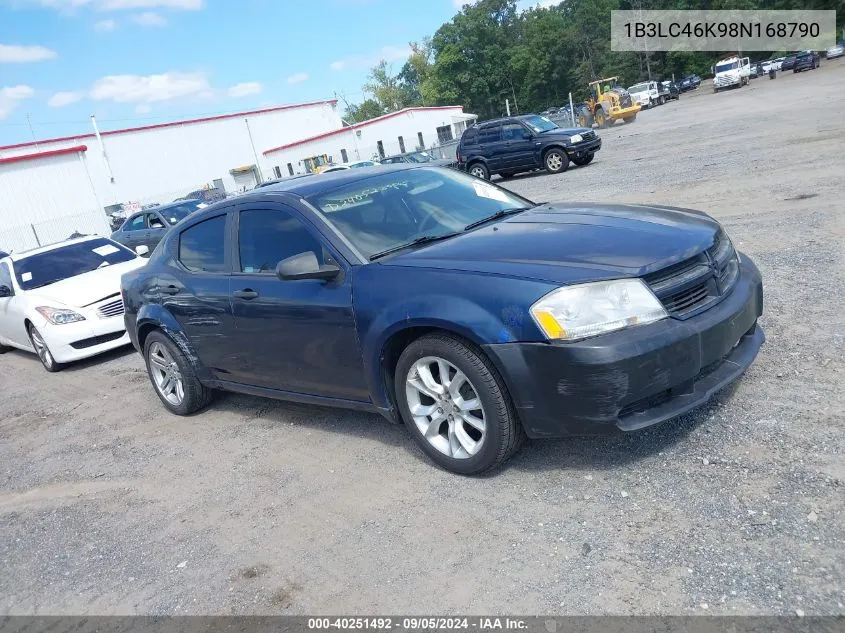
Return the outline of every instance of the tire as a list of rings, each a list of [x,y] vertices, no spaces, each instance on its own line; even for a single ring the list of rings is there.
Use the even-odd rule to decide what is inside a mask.
[[[607,127],[607,116],[601,108],[596,110],[594,117],[595,122],[599,129],[603,129]]]
[[[484,163],[477,162],[470,165],[468,169],[469,174],[482,179],[488,180],[490,179],[490,175],[489,171]]]
[[[62,364],[58,363],[52,355],[46,342],[40,333],[34,325],[30,325],[28,329],[28,333],[31,343],[37,354],[42,365],[47,372],[54,373],[59,371],[63,368]]]
[[[580,158],[573,158],[572,161],[575,165],[580,166],[585,166],[592,162],[594,158],[595,154],[594,153],[590,153]]]
[[[633,115],[628,117],[624,117],[623,119],[624,123],[629,124],[627,123],[632,123],[636,120],[637,116],[636,113]]]
[[[4,354],[12,350],[13,349],[12,347],[1,344],[0,345],[0,354]]]
[[[665,104],[665,98],[662,96],[661,95],[658,99],[658,105],[661,106]]]
[[[561,173],[567,170],[569,165],[569,158],[564,150],[557,148],[550,148],[543,156],[543,166],[548,172],[554,174]]]
[[[212,399],[213,391],[202,385],[196,376],[193,367],[179,348],[167,335],[160,331],[154,331],[147,336],[144,347],[144,358],[148,374],[155,392],[168,410],[177,415],[189,415],[207,406]],[[171,379],[172,391],[166,383],[166,377]]]
[[[394,380],[395,395],[403,419],[411,434],[425,453],[442,468],[461,475],[479,474],[499,466],[517,451],[525,437],[504,383],[492,364],[480,352],[457,338],[447,334],[431,334],[412,342],[402,353],[397,364]],[[469,410],[460,405],[474,402],[479,405]],[[427,378],[424,383],[420,372],[428,367]],[[445,380],[441,379],[441,367],[449,377]],[[461,382],[456,388],[452,383],[457,379]],[[482,423],[481,430],[473,424]]]

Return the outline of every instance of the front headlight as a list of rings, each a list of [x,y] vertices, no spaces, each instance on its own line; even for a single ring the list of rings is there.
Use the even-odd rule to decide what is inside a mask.
[[[570,137],[570,142],[573,143],[578,143],[582,141],[583,141],[583,137],[579,134],[574,135]]]
[[[71,310],[44,306],[36,307],[36,311],[46,318],[50,323],[57,325],[66,324],[85,320],[85,317]]]
[[[668,316],[662,305],[641,279],[621,279],[581,284],[559,288],[539,299],[530,309],[530,313],[547,338],[555,340],[576,340],[632,326],[655,322]]]

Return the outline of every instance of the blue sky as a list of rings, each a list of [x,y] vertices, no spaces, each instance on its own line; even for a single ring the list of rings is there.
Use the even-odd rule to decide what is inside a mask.
[[[370,67],[383,57],[398,71],[407,55],[407,43],[431,34],[456,13],[459,0],[0,0],[0,145],[31,141],[27,114],[38,139],[90,132],[89,115],[95,114],[102,130],[292,103],[332,98],[337,91],[353,102],[362,100],[361,88]]]

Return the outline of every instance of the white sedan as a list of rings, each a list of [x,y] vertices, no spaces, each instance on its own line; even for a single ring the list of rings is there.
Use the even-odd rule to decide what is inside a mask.
[[[144,265],[147,261],[122,245],[101,237],[85,237],[6,256],[0,260],[0,353],[16,348],[36,353],[47,371],[58,371],[63,364],[89,357],[130,343],[123,319],[124,308],[120,292],[121,275]]]

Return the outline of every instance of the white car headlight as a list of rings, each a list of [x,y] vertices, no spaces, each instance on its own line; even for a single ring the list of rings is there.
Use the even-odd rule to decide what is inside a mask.
[[[573,143],[578,143],[582,141],[583,141],[583,137],[579,134],[574,135],[570,137],[570,142]]]
[[[548,339],[572,341],[633,326],[655,322],[668,316],[662,305],[641,279],[621,279],[568,286],[554,290],[537,301],[530,309],[530,313]]]
[[[44,306],[40,306],[35,309],[50,322],[56,325],[66,324],[85,320],[85,317],[69,309],[56,308]]]

